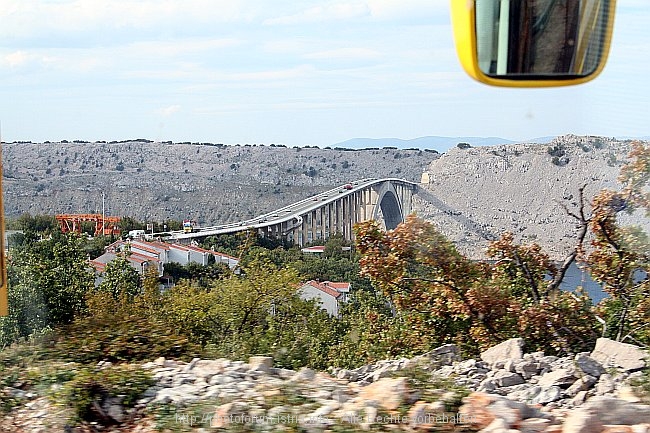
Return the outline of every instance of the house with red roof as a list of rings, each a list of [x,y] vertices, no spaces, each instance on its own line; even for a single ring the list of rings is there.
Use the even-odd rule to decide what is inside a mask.
[[[349,294],[351,288],[351,284],[346,282],[337,282],[325,281],[321,282],[314,280],[310,280],[302,285],[299,289],[299,294],[302,299],[309,300],[314,300],[321,305],[322,308],[328,312],[331,316],[338,317],[341,305],[348,301]]]
[[[99,276],[98,281],[101,281],[101,275],[105,270],[107,264],[121,254],[125,254],[127,259],[131,265],[142,276],[151,266],[155,267],[159,276],[163,276],[165,264],[174,262],[184,266],[190,263],[196,263],[206,266],[213,262],[226,264],[229,268],[234,269],[238,264],[238,259],[225,254],[191,245],[172,244],[156,241],[146,241],[138,239],[131,240],[119,240],[106,247],[104,254],[90,261]]]

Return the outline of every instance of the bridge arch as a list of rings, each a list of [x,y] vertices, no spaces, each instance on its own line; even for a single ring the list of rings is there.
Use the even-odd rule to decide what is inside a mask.
[[[385,228],[389,230],[395,229],[398,225],[404,221],[403,207],[398,194],[392,182],[383,182],[377,192],[377,204],[375,207],[373,214],[373,219],[379,221],[383,220]]]

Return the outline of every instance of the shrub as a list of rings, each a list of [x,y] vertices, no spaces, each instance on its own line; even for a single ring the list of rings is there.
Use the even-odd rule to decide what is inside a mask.
[[[132,408],[145,390],[153,385],[154,381],[150,375],[138,367],[124,365],[100,369],[83,369],[77,372],[73,379],[68,382],[59,390],[52,395],[52,399],[58,404],[71,409],[71,418],[73,422],[86,421],[116,422],[114,418],[110,418],[103,409],[107,403],[118,402],[124,408]]]
[[[163,357],[190,359],[200,354],[200,347],[190,342],[187,336],[177,331],[175,327],[159,319],[151,311],[154,307],[147,302],[144,295],[137,296],[129,303],[122,300],[116,300],[108,293],[99,292],[89,296],[88,301],[90,315],[76,320],[71,324],[56,331],[54,351],[60,358],[80,362],[95,362],[103,360],[114,362],[119,361],[133,361],[148,360]]]
[[[646,368],[639,373],[636,373],[640,375],[629,382],[634,391],[634,394],[640,398],[642,403],[646,404],[650,403],[650,369]]]
[[[552,156],[556,157],[560,157],[565,156],[566,153],[563,146],[557,144],[553,146],[549,146],[547,149],[547,153]]]
[[[0,414],[8,412],[14,407],[22,403],[26,398],[24,394],[28,391],[41,394],[43,390],[49,388],[52,384],[66,382],[73,377],[69,364],[63,364],[59,362],[51,362],[50,355],[44,343],[44,338],[26,343],[15,344],[0,351]]]
[[[553,156],[552,161],[553,164],[560,167],[567,165],[569,161],[569,158],[565,156],[560,157],[556,156]]]

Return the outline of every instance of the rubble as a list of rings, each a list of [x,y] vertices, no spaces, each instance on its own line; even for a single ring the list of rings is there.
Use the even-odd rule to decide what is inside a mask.
[[[250,430],[273,431],[294,425],[311,432],[328,431],[332,425],[346,425],[354,430],[373,429],[415,431],[443,429],[443,424],[461,424],[465,430],[485,433],[586,432],[602,433],[650,431],[650,406],[640,403],[628,383],[630,377],[639,376],[622,366],[606,369],[592,354],[584,353],[561,358],[503,348],[522,348],[522,342],[518,339],[506,342],[481,354],[481,360],[460,360],[457,348],[448,345],[424,355],[409,359],[386,360],[352,370],[334,369],[329,374],[306,368],[296,371],[274,367],[271,357],[251,357],[248,363],[241,361],[195,359],[188,363],[161,358],[140,366],[154,375],[155,383],[136,404],[135,411],[145,417],[163,406],[175,411],[177,424],[192,422],[204,432],[222,429],[242,429],[247,423]],[[34,399],[9,415],[24,421],[21,427],[26,432],[43,431],[50,408],[42,399]],[[124,421],[127,416],[118,399],[113,399],[103,407],[104,412],[116,422]],[[415,370],[430,372],[433,379],[424,390],[413,385]],[[469,388],[469,395],[454,387],[448,388],[449,380]],[[600,347],[619,347],[609,342],[600,342]],[[197,405],[204,408],[199,421],[196,414]]]

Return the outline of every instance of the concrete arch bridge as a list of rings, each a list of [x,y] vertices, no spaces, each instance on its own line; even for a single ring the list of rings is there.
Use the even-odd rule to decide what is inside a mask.
[[[222,234],[229,234],[254,229],[258,230],[263,236],[282,238],[301,246],[319,239],[326,239],[335,234],[341,234],[348,242],[354,239],[353,227],[356,223],[373,219],[381,222],[384,228],[393,229],[411,213],[413,196],[418,185],[406,180],[394,178],[378,179],[371,178],[352,182],[321,193],[255,218],[240,222],[208,227],[194,227],[192,232],[176,231],[161,233],[153,233],[153,237],[160,236],[180,241]]]

